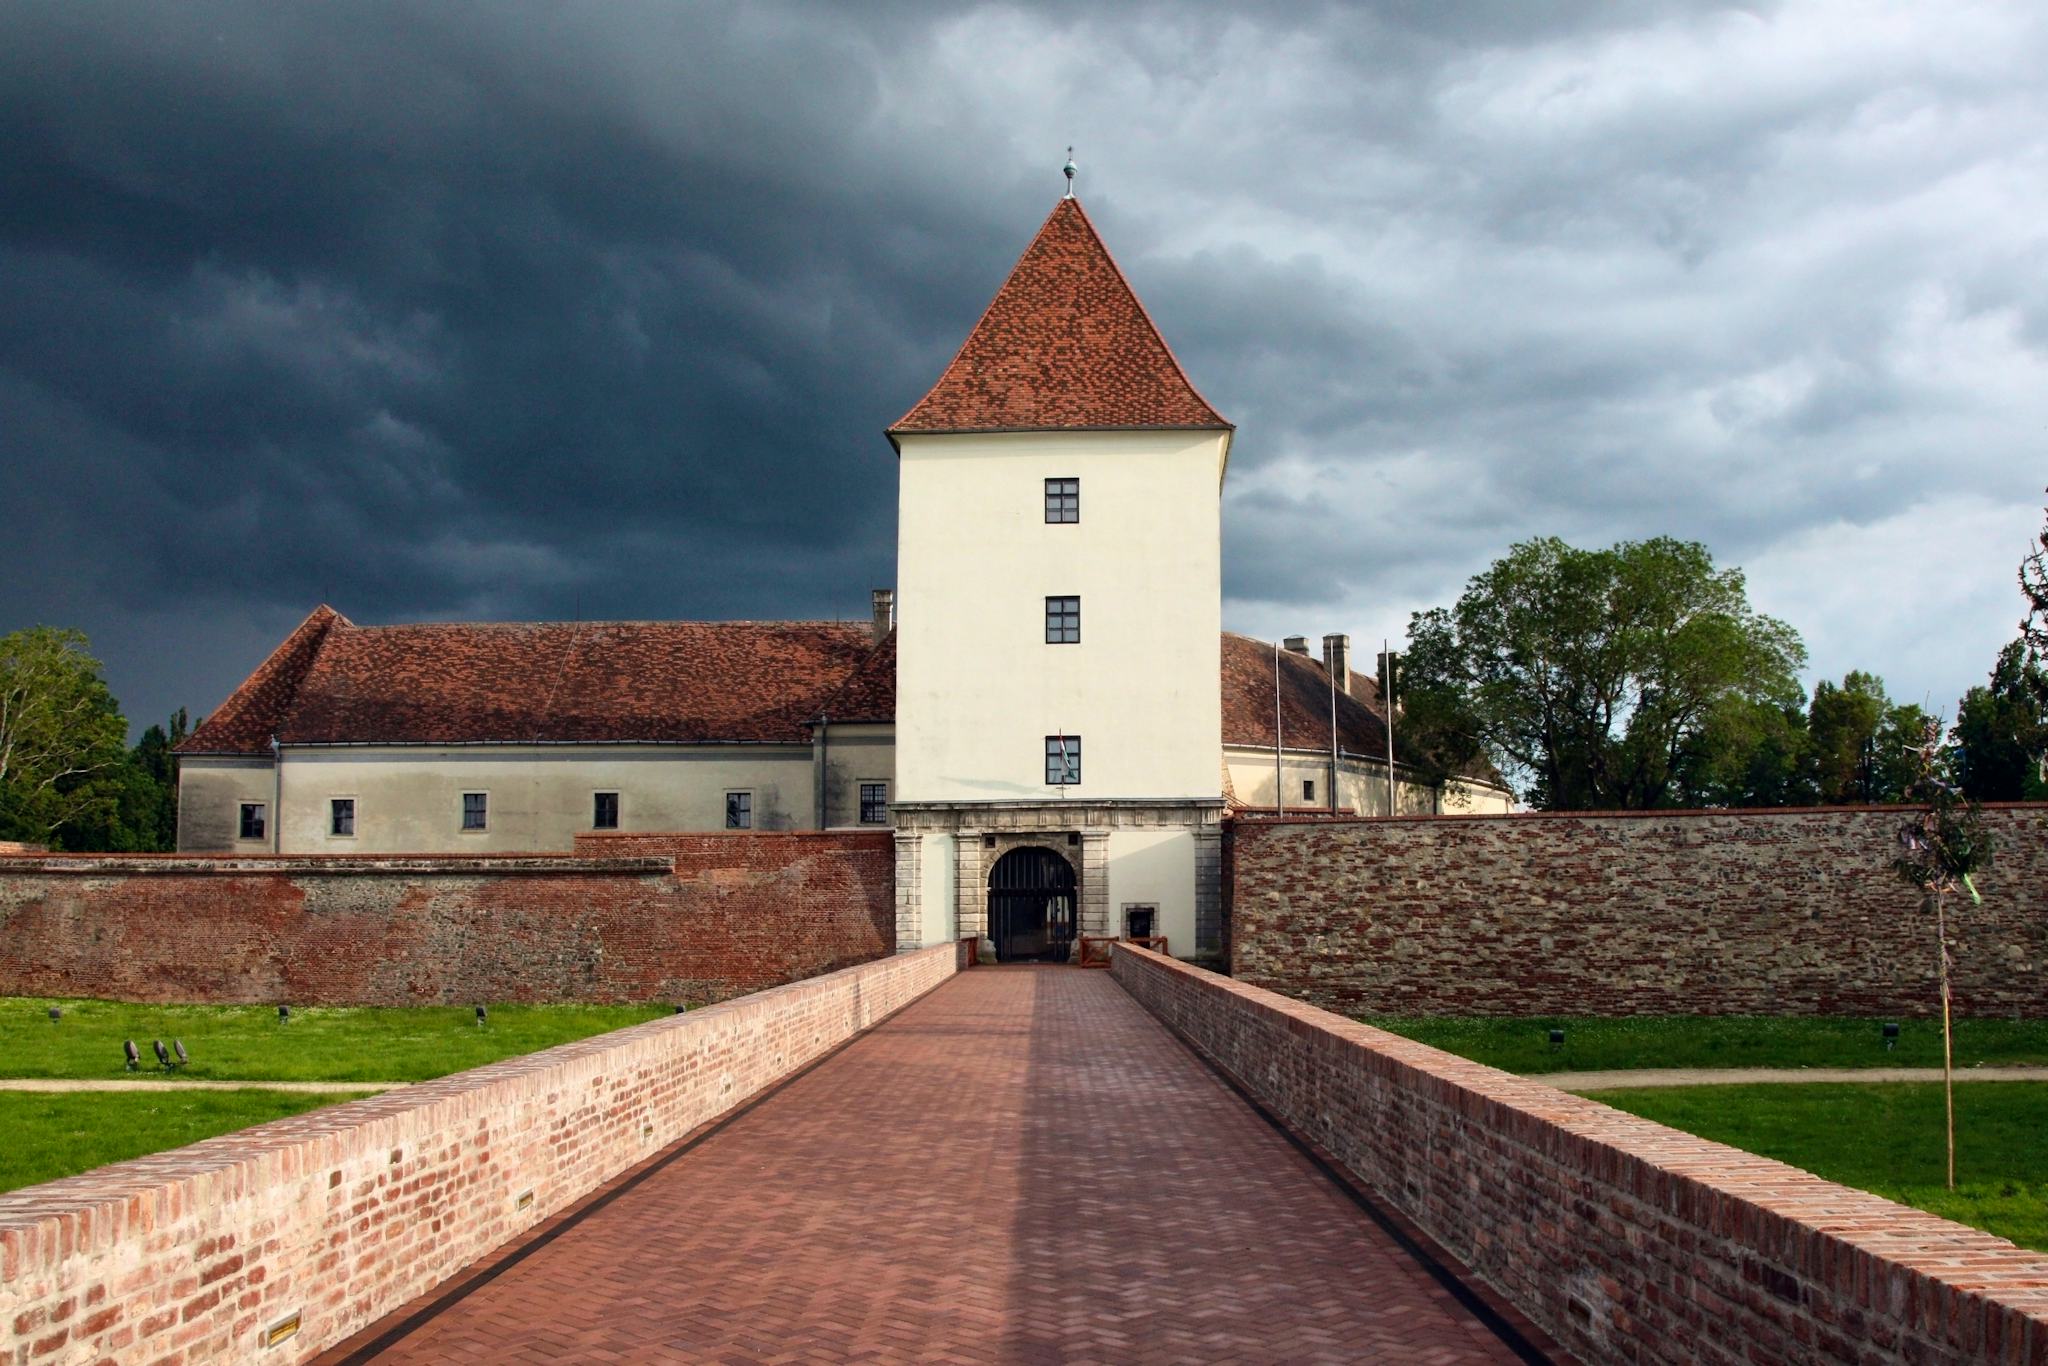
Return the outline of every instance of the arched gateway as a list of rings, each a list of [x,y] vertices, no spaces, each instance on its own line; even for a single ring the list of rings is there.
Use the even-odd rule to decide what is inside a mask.
[[[1003,855],[991,870],[988,887],[988,928],[999,962],[1068,960],[1076,926],[1076,881],[1071,865],[1055,851],[1041,847],[1016,848]]]

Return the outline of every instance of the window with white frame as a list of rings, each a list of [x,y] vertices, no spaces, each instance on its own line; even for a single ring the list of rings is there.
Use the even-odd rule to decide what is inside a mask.
[[[330,836],[348,838],[355,836],[356,803],[354,798],[344,797],[330,799]]]
[[[596,830],[614,830],[619,828],[619,793],[611,791],[594,793],[592,828]]]
[[[752,792],[741,790],[725,792],[725,829],[751,829],[753,825]]]
[[[479,832],[487,829],[488,811],[488,794],[480,792],[464,792],[462,796],[462,816],[461,829],[466,832]]]
[[[267,824],[266,820],[267,810],[265,803],[240,803],[239,811],[238,838],[245,840],[260,840],[266,838]]]

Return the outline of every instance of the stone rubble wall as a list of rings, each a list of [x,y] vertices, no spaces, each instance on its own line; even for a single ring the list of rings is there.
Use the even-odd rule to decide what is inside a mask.
[[[937,986],[957,970],[951,944],[862,965],[382,1095],[269,1123],[179,1149],[0,1195],[0,1361],[56,1366],[93,1362],[299,1362],[342,1341],[700,1127],[735,1108]],[[297,1315],[297,1331],[277,1347],[265,1346],[270,1331]]]
[[[1687,1363],[1827,1362],[1911,1366],[2048,1366],[2048,1257],[1976,1230],[1558,1091],[1123,943],[1115,947],[1111,971],[1126,989],[1292,1128],[1321,1147],[1582,1360]]]
[[[1474,816],[1352,821],[1234,820],[1227,864],[1232,975],[1346,1014],[1627,1015],[1639,1014],[1922,1015],[1939,1012],[1933,918],[1889,869],[1905,808]],[[1995,864],[1976,879],[1984,902],[1951,897],[1955,1008],[1965,1016],[2048,1016],[2048,804],[2007,804],[1985,809],[1996,844]]]

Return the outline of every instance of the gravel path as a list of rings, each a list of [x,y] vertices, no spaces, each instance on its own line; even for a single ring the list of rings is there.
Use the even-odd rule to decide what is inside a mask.
[[[1624,1069],[1537,1074],[1532,1077],[1563,1090],[1578,1092],[1631,1088],[1653,1088],[1732,1084],[1940,1082],[1944,1072],[1939,1068],[1723,1068],[1675,1068],[1671,1069]],[[1956,1081],[2048,1081],[2048,1065],[1962,1067],[1954,1072]]]
[[[322,1094],[370,1094],[394,1089],[408,1083],[386,1082],[347,1082],[177,1079],[161,1077],[155,1078],[99,1079],[0,1079],[0,1091],[37,1092],[133,1092],[199,1090],[223,1091],[253,1089]]]

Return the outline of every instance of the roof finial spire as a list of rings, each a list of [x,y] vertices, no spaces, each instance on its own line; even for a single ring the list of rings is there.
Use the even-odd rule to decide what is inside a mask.
[[[1067,189],[1064,198],[1069,199],[1074,198],[1073,182],[1077,171],[1077,167],[1073,159],[1073,148],[1070,144],[1067,150],[1068,158],[1063,168],[1063,172],[1067,182]]]

